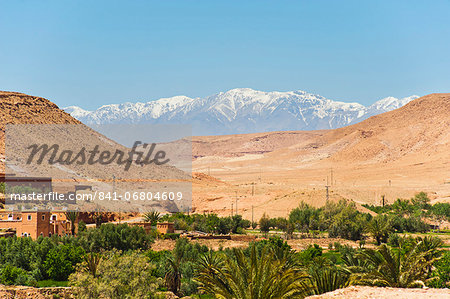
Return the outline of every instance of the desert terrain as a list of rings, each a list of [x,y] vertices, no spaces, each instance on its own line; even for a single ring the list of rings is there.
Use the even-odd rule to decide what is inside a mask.
[[[386,203],[391,203],[398,198],[410,198],[417,192],[426,191],[433,202],[450,202],[450,94],[432,94],[415,100],[399,109],[372,117],[357,124],[333,130],[321,131],[274,132],[242,135],[193,137],[193,169],[194,173],[193,190],[193,205],[197,212],[213,212],[223,215],[229,215],[236,212],[236,200],[239,213],[248,219],[259,219],[265,211],[270,217],[285,216],[302,201],[318,206],[324,205],[327,197],[325,186],[329,186],[329,200],[351,199],[360,204],[365,203],[380,205],[383,195]]]
[[[408,198],[421,191],[426,191],[433,202],[450,200],[450,94],[432,94],[413,101],[399,109],[372,117],[357,124],[333,130],[276,132],[236,135],[192,137],[193,166],[193,212],[212,212],[222,215],[231,215],[237,212],[246,218],[258,220],[265,211],[270,217],[285,216],[302,201],[319,207],[327,201],[326,185],[329,200],[350,199],[358,203],[380,204],[383,195],[387,204],[399,198]],[[0,172],[4,172],[4,126],[9,123],[56,124],[80,124],[76,120],[46,99],[12,92],[0,92]],[[77,138],[84,143],[90,140],[83,140],[81,134]]]

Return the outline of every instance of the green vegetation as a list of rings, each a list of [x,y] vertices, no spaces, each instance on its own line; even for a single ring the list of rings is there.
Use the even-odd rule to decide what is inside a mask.
[[[393,204],[384,206],[362,205],[365,207],[378,214],[382,214],[389,215],[393,222],[395,229],[401,232],[405,231],[412,232],[425,232],[429,230],[429,226],[422,220],[426,218],[435,221],[440,225],[444,221],[450,221],[450,203],[438,203],[431,205],[426,193],[420,192],[411,199],[397,199]]]
[[[258,255],[255,244],[250,247],[250,255],[246,256],[243,250],[234,248],[229,254],[215,254],[211,252],[203,257],[199,263],[196,279],[199,283],[199,289],[203,292],[210,294],[214,294],[218,297],[225,298],[279,298],[302,297],[307,294],[307,282],[308,276],[298,268],[288,252],[282,256],[278,256],[273,248],[266,245]]]
[[[400,287],[431,287],[442,288],[450,286],[450,253],[444,250],[442,239],[429,235],[414,237],[398,233],[422,227],[422,218],[430,216],[434,208],[445,216],[447,207],[443,205],[431,206],[426,196],[418,194],[413,200],[398,200],[393,208],[387,208],[374,217],[366,213],[359,212],[353,202],[344,200],[334,203],[330,202],[321,208],[315,208],[303,203],[291,212],[288,218],[271,218],[266,214],[259,220],[259,229],[266,236],[273,230],[280,230],[286,233],[251,242],[247,248],[220,249],[215,251],[175,234],[166,234],[167,238],[176,240],[174,250],[154,251],[150,248],[153,240],[142,228],[125,224],[104,224],[92,229],[80,228],[76,236],[40,238],[34,241],[29,238],[0,238],[0,283],[10,285],[55,286],[68,284],[73,287],[76,298],[164,298],[164,291],[170,291],[179,296],[190,296],[197,298],[298,298],[320,294],[351,285],[362,285]],[[215,233],[241,233],[250,226],[250,222],[243,220],[241,216],[221,217],[214,215],[187,215],[179,213],[160,217],[149,216],[149,221],[175,221],[177,228]],[[328,244],[328,251],[315,243],[302,251],[294,251],[284,239],[302,236],[310,232],[360,241],[360,247],[356,248],[336,242]],[[374,243],[365,249],[367,236],[373,237]]]
[[[5,183],[4,182],[0,182],[0,193],[6,194],[5,193]]]
[[[234,233],[240,234],[244,233],[244,229],[249,228],[251,224],[250,221],[243,219],[241,215],[235,215],[232,217],[220,217],[215,214],[195,214],[191,215],[180,213],[169,215],[160,216],[160,221],[166,221],[173,222],[176,230],[199,231],[207,233],[224,234]]]
[[[145,233],[144,229],[134,226],[131,227],[126,224],[117,225],[111,224],[106,224],[97,229],[93,229],[81,232],[76,237],[72,236],[58,237],[59,236],[46,237],[39,237],[36,241],[29,238],[0,238],[0,283],[10,285],[37,285],[38,281],[48,280],[63,281],[67,280],[68,276],[75,271],[76,265],[82,262],[87,254],[108,250],[120,250],[124,251],[137,250],[148,250],[153,240]]]
[[[156,226],[161,217],[160,213],[154,210],[151,211],[144,214],[144,221],[147,222],[151,223],[152,226]]]
[[[66,287],[70,284],[69,283],[68,281],[64,281],[46,280],[41,280],[43,281],[38,281],[37,284],[38,287]]]
[[[70,283],[74,290],[74,293],[77,298],[152,298],[152,295],[161,284],[161,280],[151,275],[154,267],[142,253],[134,252],[123,253],[119,251],[113,251],[104,254],[101,262],[99,263],[96,275],[94,276],[88,271],[86,271],[87,266],[84,262],[79,265],[78,271],[71,275],[69,279]]]

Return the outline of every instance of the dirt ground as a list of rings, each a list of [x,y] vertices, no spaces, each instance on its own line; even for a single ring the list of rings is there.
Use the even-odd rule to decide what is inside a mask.
[[[347,288],[335,290],[335,291],[319,295],[307,297],[308,298],[326,299],[331,298],[365,299],[373,298],[388,299],[394,298],[399,299],[439,299],[450,298],[450,289],[434,289],[430,288],[418,289],[388,288],[360,286],[352,286]]]
[[[356,248],[360,245],[356,242],[342,239],[334,238],[307,238],[303,239],[288,240],[287,242],[294,250],[299,251],[306,249],[310,245],[317,244],[323,248],[327,250],[329,243],[333,243],[338,242],[342,245],[349,245]],[[220,248],[244,248],[249,245],[250,241],[230,240],[192,240],[193,243],[197,243],[201,245],[205,245],[209,248],[216,250]],[[176,240],[157,240],[152,244],[151,248],[156,251],[169,250],[173,250],[175,246]],[[365,247],[371,246],[370,244]]]

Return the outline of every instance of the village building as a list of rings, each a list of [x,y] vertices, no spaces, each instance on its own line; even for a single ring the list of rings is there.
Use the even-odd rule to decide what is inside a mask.
[[[34,240],[40,236],[50,236],[55,235],[62,236],[71,234],[71,222],[65,217],[65,212],[59,211],[55,212],[45,211],[16,211],[0,210],[0,230],[11,232],[14,231],[17,237],[30,237]]]
[[[160,222],[162,223],[157,223],[157,231],[162,234],[166,234],[173,233],[175,232],[174,226],[174,223],[168,222]]]

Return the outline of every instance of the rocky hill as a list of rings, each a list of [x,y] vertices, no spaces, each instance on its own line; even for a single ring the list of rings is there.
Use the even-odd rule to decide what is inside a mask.
[[[0,172],[2,172],[3,168],[5,146],[4,142],[5,126],[7,124],[79,124],[82,123],[69,115],[69,114],[58,108],[58,106],[44,98],[26,95],[21,93],[0,91],[0,163]]]
[[[251,211],[259,217],[266,211],[270,211],[272,216],[284,216],[302,200],[317,206],[324,204],[326,196],[325,185],[330,186],[330,199],[349,198],[361,203],[379,204],[381,197],[385,196],[386,202],[391,202],[399,198],[408,198],[421,191],[427,192],[433,201],[450,201],[450,94],[433,94],[414,100],[398,109],[371,117],[359,123],[334,130],[272,132],[236,135],[193,137],[194,171],[206,173],[228,183],[226,187],[216,186],[209,188],[199,186],[197,192],[199,210],[214,211],[225,214],[230,212],[231,203],[225,204],[215,198],[229,199],[231,193],[239,194],[239,205],[245,217],[251,217]]]

